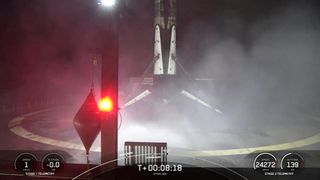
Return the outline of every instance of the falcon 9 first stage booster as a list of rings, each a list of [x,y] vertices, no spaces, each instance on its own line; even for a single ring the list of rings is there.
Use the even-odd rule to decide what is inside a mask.
[[[154,60],[154,70],[153,75],[176,75],[176,0],[154,0],[155,10],[155,14],[154,25],[155,29]]]
[[[153,94],[163,100],[163,102],[168,102],[168,98],[176,97],[179,94],[204,106],[210,109],[214,108],[210,104],[189,92],[190,91],[185,90],[185,85],[181,84],[181,79],[177,75],[177,66],[178,66],[185,71],[181,64],[177,62],[176,41],[176,14],[177,0],[154,0],[155,13],[154,24],[154,30],[155,34],[154,39],[154,54],[152,64],[153,62],[153,84],[152,82],[153,88],[147,88],[141,93],[136,96],[132,99],[125,103],[122,109],[124,109],[138,102],[152,94]],[[223,113],[219,110],[215,108],[213,110],[221,114]],[[145,70],[148,71],[149,67]]]

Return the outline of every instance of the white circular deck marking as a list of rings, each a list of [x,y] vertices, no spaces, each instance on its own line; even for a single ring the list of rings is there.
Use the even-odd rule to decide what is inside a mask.
[[[45,109],[47,110],[42,110],[22,115],[15,118],[10,121],[9,120],[8,126],[13,133],[19,136],[29,140],[41,143],[55,146],[59,147],[85,151],[85,149],[83,145],[82,144],[78,144],[65,141],[58,140],[38,135],[33,133],[22,127],[22,121],[28,117],[31,116],[38,114],[44,113],[53,110],[51,109]],[[100,152],[100,148],[95,148],[90,151],[99,152]]]
[[[256,151],[271,151],[284,150],[293,149],[310,145],[315,144],[320,142],[320,133],[319,133],[312,136],[291,142],[272,145],[245,148],[233,149],[216,150],[194,151],[189,151],[179,152],[179,153],[190,156],[206,157],[213,156],[219,156],[240,155],[249,154]],[[64,148],[79,150],[86,150],[82,144],[78,144],[54,139],[38,135],[31,132],[22,127],[22,121],[28,117],[38,114],[44,113],[49,111],[53,109],[47,109],[45,110],[37,111],[19,116],[9,121],[8,126],[11,131],[15,134],[26,139],[37,142]],[[100,148],[98,147],[90,150],[96,152],[100,152]]]

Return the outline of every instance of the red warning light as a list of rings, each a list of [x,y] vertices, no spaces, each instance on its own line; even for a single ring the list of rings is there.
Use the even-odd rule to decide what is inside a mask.
[[[99,103],[99,110],[105,112],[109,112],[113,111],[113,102],[109,97],[105,97],[101,99]]]

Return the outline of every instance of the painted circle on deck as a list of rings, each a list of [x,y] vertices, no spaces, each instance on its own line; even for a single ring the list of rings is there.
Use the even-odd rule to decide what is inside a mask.
[[[298,148],[303,147],[314,144],[320,143],[320,133],[319,133],[312,136],[290,142],[271,145],[254,147],[243,148],[233,149],[209,150],[199,151],[188,151],[178,152],[182,155],[202,157],[219,156],[241,155],[248,154],[258,151],[265,151],[265,152],[285,150]],[[54,109],[46,109],[30,113],[25,114],[17,117],[9,121],[8,126],[11,132],[23,138],[33,141],[41,143],[58,147],[85,151],[84,145],[55,139],[39,135],[29,131],[22,126],[22,122],[28,117],[29,118],[35,115],[48,112]],[[91,150],[94,152],[100,152],[100,148],[95,148]]]

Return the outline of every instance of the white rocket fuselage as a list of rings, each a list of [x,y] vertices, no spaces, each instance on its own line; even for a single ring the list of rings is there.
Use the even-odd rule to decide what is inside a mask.
[[[184,84],[181,84],[181,80],[177,76],[177,68],[176,35],[176,0],[154,0],[155,10],[154,28],[155,28],[154,46],[153,75],[153,89],[147,89],[142,92],[126,103],[124,104],[123,108],[126,108],[151,95],[154,94],[154,101],[159,101],[159,97],[162,102],[168,102],[168,99],[172,99],[172,100],[181,95],[209,109],[212,109],[212,106],[208,103],[189,92],[184,89],[183,90]],[[219,113],[222,111],[217,111],[217,109],[213,109]],[[181,63],[177,65],[181,67]]]
[[[154,70],[153,74],[157,76],[166,75],[176,75],[176,0],[155,0],[155,15],[154,24],[155,30],[154,53]]]

